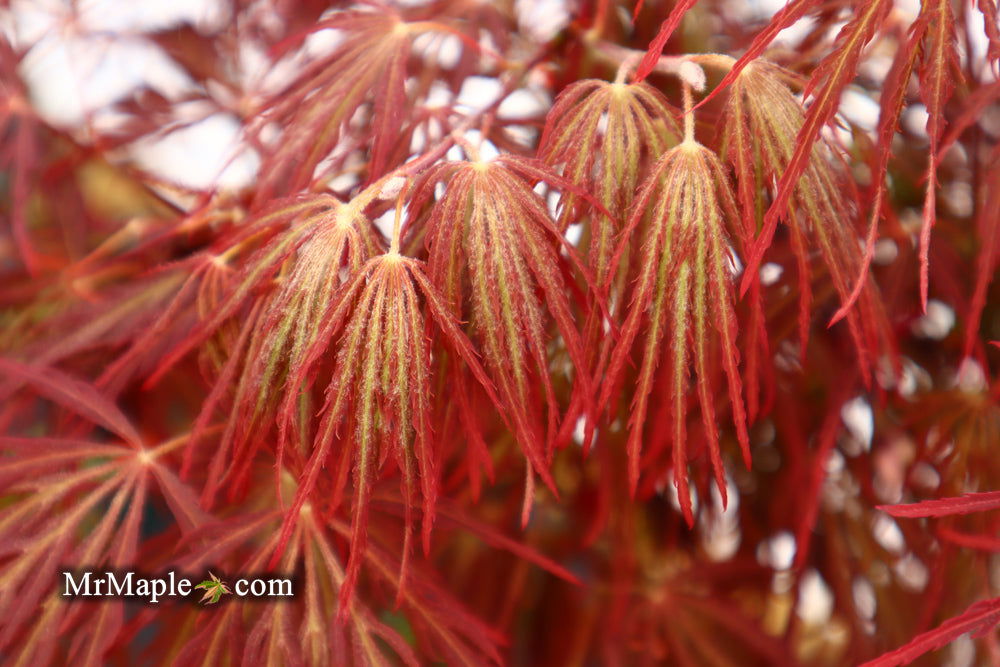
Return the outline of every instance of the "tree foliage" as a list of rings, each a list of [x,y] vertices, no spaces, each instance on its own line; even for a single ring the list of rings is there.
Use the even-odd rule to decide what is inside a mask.
[[[630,665],[952,664],[999,663],[1000,443],[1000,230],[1000,31],[996,0],[792,0],[772,14],[741,0],[568,0],[564,2],[212,1],[213,16],[129,23],[128,12],[109,18],[87,3],[7,3],[0,10],[0,654],[12,664],[123,663],[286,665],[479,664]],[[201,583],[191,599],[83,601],[58,595],[62,571],[180,572]],[[124,92],[98,92],[117,50],[139,45],[167,65],[176,86],[150,75]],[[211,146],[187,144],[175,160],[165,146],[210,123],[229,123],[235,138],[210,177],[196,176]],[[53,55],[79,52],[104,63],[78,75],[78,107],[53,105]],[[292,599],[247,600],[228,583],[261,572],[294,580]]]

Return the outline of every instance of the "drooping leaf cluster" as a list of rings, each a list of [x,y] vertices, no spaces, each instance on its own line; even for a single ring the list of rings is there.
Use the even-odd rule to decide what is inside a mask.
[[[216,18],[109,28],[87,3],[54,9],[48,31],[28,30],[40,18],[18,3],[3,4],[0,36],[0,654],[18,664],[133,662],[269,665],[496,664],[898,664],[970,653],[983,665],[1000,660],[995,552],[999,551],[1000,331],[1000,31],[995,0],[927,0],[912,8],[883,0],[791,0],[771,17],[743,2],[577,0],[559,10],[544,3],[412,2],[219,2]],[[162,56],[183,84],[175,91],[152,78],[108,102],[86,95],[76,121],[52,113],[43,62],[53,50],[116,48],[137,42]],[[64,570],[181,572],[202,583],[192,599],[142,607],[120,600],[82,601],[56,595]],[[196,179],[205,146],[182,140],[181,171],[155,150],[214,120],[237,128],[215,177]],[[262,573],[294,580],[292,600],[248,600],[232,595],[231,581]]]

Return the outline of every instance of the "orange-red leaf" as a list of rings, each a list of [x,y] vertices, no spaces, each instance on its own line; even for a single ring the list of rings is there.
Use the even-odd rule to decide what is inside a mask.
[[[793,143],[794,148],[778,183],[775,196],[765,216],[761,233],[750,252],[740,292],[745,294],[751,282],[757,279],[757,272],[765,251],[770,244],[779,219],[785,216],[789,201],[813,154],[814,145],[822,129],[838,110],[841,93],[853,78],[863,49],[871,39],[891,7],[890,0],[867,0],[840,32],[835,50],[823,60],[813,73],[804,94],[815,92],[814,99]]]
[[[749,446],[736,342],[737,328],[734,310],[728,227],[736,226],[735,206],[724,171],[714,153],[694,141],[686,141],[663,155],[639,191],[620,246],[642,225],[643,239],[638,271],[620,341],[611,356],[599,404],[607,406],[616,391],[634,340],[645,322],[646,335],[642,345],[642,357],[629,420],[628,460],[631,491],[636,492],[640,474],[641,448],[650,397],[663,347],[669,352],[667,380],[674,477],[684,515],[689,524],[694,523],[687,477],[686,397],[690,370],[696,375],[696,389],[716,482],[725,503],[726,491],[714,405],[715,375],[709,365],[718,350],[728,383],[733,419],[745,461],[749,466]],[[662,340],[670,335],[665,347]]]
[[[445,163],[428,172],[420,189],[425,191],[443,181],[446,192],[435,204],[428,221],[429,277],[438,285],[452,313],[458,318],[468,309],[473,338],[479,342],[491,377],[495,384],[504,414],[533,470],[554,490],[554,483],[547,469],[558,427],[559,410],[549,368],[545,309],[553,317],[575,369],[574,391],[590,415],[592,402],[588,366],[569,304],[567,289],[560,267],[564,261],[557,250],[565,242],[541,198],[517,172],[525,165],[502,160],[492,163],[475,162]],[[417,200],[427,197],[418,191]]]
[[[54,368],[40,368],[0,357],[0,372],[14,382],[8,382],[7,387],[0,387],[0,393],[23,382],[29,385],[40,395],[69,410],[89,419],[123,438],[126,442],[135,447],[141,447],[142,438],[128,419],[114,404],[91,385]]]
[[[653,70],[661,54],[663,49],[670,37],[679,25],[686,12],[696,4],[697,0],[678,0],[667,19],[663,22],[657,34],[650,44],[636,71],[635,82],[642,82]]]
[[[439,484],[437,448],[431,430],[431,360],[421,299],[430,304],[431,318],[475,376],[486,380],[468,345],[439,303],[417,262],[392,252],[371,259],[338,299],[328,308],[325,329],[308,350],[305,363],[294,370],[292,378],[296,388],[309,379],[306,371],[312,359],[326,348],[326,341],[337,338],[337,358],[311,454],[302,473],[294,501],[286,515],[271,565],[276,565],[293,533],[301,510],[316,488],[320,471],[333,457],[337,462],[334,472],[333,506],[337,505],[350,466],[353,470],[353,509],[350,557],[340,595],[341,615],[347,613],[366,549],[368,510],[373,487],[389,459],[401,473],[401,492],[407,507],[399,596],[404,592],[412,507],[418,495],[422,501],[424,550],[428,550]],[[335,444],[345,449],[335,454]],[[290,411],[283,410],[287,422]]]
[[[930,233],[936,218],[936,203],[937,171],[939,158],[938,147],[941,140],[945,123],[945,106],[952,93],[955,81],[961,79],[961,71],[958,65],[955,25],[950,0],[931,0],[925,4],[917,23],[926,22],[927,42],[924,46],[924,59],[918,70],[920,93],[928,112],[926,128],[930,144],[926,177],[924,206],[919,248],[920,264],[920,294],[922,306],[926,311],[928,285]]]

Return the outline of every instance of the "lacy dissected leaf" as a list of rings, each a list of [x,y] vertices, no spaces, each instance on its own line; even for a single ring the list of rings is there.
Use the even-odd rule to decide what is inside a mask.
[[[369,183],[382,176],[391,168],[390,155],[399,140],[415,94],[407,92],[407,67],[416,37],[425,34],[463,34],[447,24],[424,21],[407,22],[398,11],[372,8],[337,12],[317,24],[314,29],[337,29],[344,39],[331,54],[309,65],[294,82],[265,107],[260,118],[263,127],[276,121],[282,125],[281,139],[270,153],[266,151],[256,194],[259,203],[277,194],[287,195],[306,189],[313,180],[316,169],[332,153],[337,154],[333,164],[327,166],[327,172],[342,163],[350,151],[336,151],[344,133],[358,121],[356,113],[370,107],[359,144],[371,147],[367,173]],[[421,89],[432,80],[430,64],[424,64]],[[442,40],[430,41],[439,48]]]
[[[40,300],[35,306],[46,315],[37,322],[23,321],[23,325],[12,324],[7,329],[0,345],[11,355],[30,360],[34,365],[54,365],[73,355],[96,349],[106,350],[129,344],[145,336],[151,324],[155,323],[187,279],[190,262],[185,261],[180,266],[170,265],[137,279],[129,285],[117,286],[104,292],[96,300],[80,302],[75,294],[61,294],[51,299]],[[148,357],[130,359],[120,371],[123,379],[128,379],[136,367],[149,362]],[[112,394],[117,393],[105,385],[96,383]]]
[[[724,140],[727,158],[734,166],[739,182],[739,198],[746,229],[756,229],[760,216],[757,202],[761,200],[760,190],[789,172],[807,116],[785,83],[781,69],[766,61],[757,61],[746,67],[733,83],[727,104]],[[799,281],[799,333],[803,354],[808,338],[812,293],[809,254],[813,246],[818,250],[842,303],[850,301],[855,278],[862,273],[862,260],[852,222],[857,214],[850,198],[843,195],[851,187],[849,178],[824,142],[810,143],[809,159],[801,168],[798,182],[790,192],[784,216],[791,235],[791,244],[796,256]],[[876,287],[869,277],[857,295],[857,307],[846,312],[847,323],[859,357],[859,365],[866,381],[870,381],[873,358],[887,339],[887,324]],[[757,274],[755,262],[749,262],[743,282],[745,287],[753,283]],[[764,216],[765,236],[768,221]]]
[[[576,223],[584,223],[585,255],[599,285],[605,285],[614,249],[614,239],[629,208],[640,181],[642,168],[677,143],[680,133],[669,104],[657,90],[646,84],[624,84],[593,80],[575,82],[561,92],[548,116],[538,152],[539,157],[552,166],[560,167],[564,177],[575,185],[593,194],[611,214],[611,218],[595,213],[587,217],[587,202],[572,192],[563,193],[557,224],[562,231]]]
[[[958,495],[971,489],[996,488],[1000,485],[1000,477],[991,464],[995,456],[995,444],[1000,438],[1000,407],[994,395],[984,391],[969,391],[959,388],[924,393],[914,402],[905,423],[912,430],[921,446],[921,458],[932,463],[946,475],[944,487],[938,491],[943,495]],[[940,437],[943,432],[949,437]]]
[[[795,664],[790,652],[779,639],[762,630],[759,621],[750,617],[737,606],[714,597],[661,592],[658,600],[639,600],[630,605],[627,614],[627,626],[634,635],[632,642],[619,642],[605,650],[619,658],[618,664],[632,664],[636,661],[655,656],[662,662],[693,665],[702,664],[726,665],[734,667],[752,662],[756,664]]]
[[[5,620],[0,628],[0,650],[21,665],[49,654],[55,647],[52,634],[70,634],[69,657],[83,664],[98,664],[121,630],[124,618],[121,601],[107,601],[92,614],[88,608],[51,595],[53,581],[63,582],[59,572],[93,569],[135,569],[140,537],[140,522],[151,499],[151,482],[158,488],[182,530],[191,531],[206,520],[193,494],[159,458],[183,445],[185,436],[149,449],[139,449],[116,442],[107,443],[59,437],[26,437],[2,436],[0,442],[4,463],[0,465],[0,493],[9,501],[0,520],[0,585],[0,609]]]
[[[723,167],[714,153],[691,139],[668,151],[655,166],[638,193],[623,237],[642,231],[637,272],[619,342],[612,355],[599,405],[607,405],[619,383],[633,343],[645,323],[640,366],[632,399],[628,441],[629,481],[634,495],[639,481],[646,418],[662,352],[668,355],[665,373],[667,394],[663,399],[668,409],[675,478],[682,508],[689,525],[693,520],[687,475],[687,400],[690,371],[696,375],[695,386],[716,481],[723,498],[727,495],[715,408],[716,358],[720,358],[727,379],[733,419],[745,460],[749,467],[749,444],[736,345],[737,325],[733,304],[732,249],[729,230],[736,222],[736,208]]]
[[[193,296],[199,321],[185,336],[160,355],[159,364],[146,382],[147,386],[155,384],[170,368],[191,351],[204,343],[235,316],[246,311],[254,296],[266,287],[289,257],[319,229],[336,224],[343,202],[329,195],[305,195],[275,201],[231,234],[223,236],[209,255],[204,256],[200,271],[193,270],[189,280],[150,331],[158,331],[168,326],[180,310],[189,307]],[[230,356],[222,352],[221,360]]]
[[[215,604],[221,599],[222,595],[231,595],[232,591],[225,582],[221,581],[217,576],[210,572],[210,579],[205,580],[194,586],[195,589],[201,589],[205,591],[199,602],[203,604]]]
[[[296,387],[307,381],[310,364],[326,351],[327,341],[336,338],[337,357],[314,442],[295,499],[282,529],[282,540],[273,562],[291,535],[299,510],[311,495],[322,468],[334,457],[334,508],[343,492],[349,471],[353,467],[353,511],[350,559],[345,582],[340,591],[342,610],[346,610],[364,558],[368,508],[373,487],[389,460],[400,473],[403,496],[410,508],[420,496],[423,513],[423,545],[428,550],[439,484],[438,447],[431,430],[431,362],[424,306],[451,348],[485,387],[490,385],[469,344],[416,262],[392,252],[371,259],[323,316],[323,328],[289,381]],[[407,563],[411,515],[407,513],[403,565]],[[283,410],[286,425],[293,408],[287,398]]]
[[[6,380],[2,386],[0,397],[6,398],[22,383],[29,385],[34,393],[83,416],[120,437],[130,445],[137,448],[141,446],[143,440],[134,426],[114,403],[110,401],[91,385],[67,374],[52,368],[24,364],[6,359],[0,358],[0,373]]]
[[[982,600],[971,605],[965,612],[946,621],[936,628],[918,635],[904,646],[870,661],[863,663],[863,667],[895,667],[908,664],[927,652],[939,649],[968,632],[973,637],[982,636],[994,628],[1000,621],[1000,597],[988,600]]]
[[[165,221],[137,217],[119,227],[87,256],[66,267],[60,276],[42,290],[40,281],[34,280],[36,297],[25,313],[0,336],[0,346],[12,354],[38,365],[51,365],[98,350],[105,353],[127,347],[128,351],[105,368],[98,386],[116,396],[126,383],[156,363],[156,355],[167,342],[174,342],[193,326],[197,318],[185,298],[201,280],[208,280],[213,270],[226,267],[209,252],[196,252],[172,261],[164,261],[176,253],[180,238],[199,225],[217,224],[224,229],[239,213],[234,209],[217,205],[207,205],[182,218]]]
[[[155,370],[160,357],[185,340],[201,321],[211,316],[220,304],[220,297],[235,274],[225,255],[206,252],[194,255],[179,263],[168,265],[146,278],[148,286],[103,317],[97,318],[77,333],[85,344],[93,334],[121,324],[118,317],[107,317],[122,309],[124,316],[134,317],[133,310],[146,315],[135,324],[128,322],[128,345],[124,352],[105,366],[95,384],[110,395],[117,395],[134,379]],[[204,359],[214,375],[227,360],[236,327],[223,325],[205,340]]]
[[[1000,544],[1000,413],[998,287],[1000,39],[996,0],[788,0],[783,8],[705,0],[555,2],[239,0],[201,17],[184,10],[173,26],[94,20],[95,3],[3,2],[0,62],[0,662],[26,667],[55,664],[272,665],[712,664],[729,665],[857,664],[899,646],[874,664],[998,659],[995,563]],[[187,599],[157,603],[63,598],[61,570],[175,571],[199,586]],[[104,96],[90,65],[142,53],[161,64]],[[238,580],[292,578],[295,593],[281,599],[243,599]],[[722,141],[696,145],[694,120],[669,106],[722,79],[693,111]],[[204,131],[236,124],[232,145],[200,144]],[[731,461],[753,425],[755,468]],[[50,86],[63,68],[81,75],[79,86]],[[928,654],[965,633],[952,657]],[[380,231],[396,203],[391,248]],[[746,299],[733,297],[744,264]],[[558,494],[533,491],[539,476]],[[934,297],[924,318],[914,305]]]
[[[807,113],[802,112],[802,119],[794,125],[784,128],[785,132],[792,131],[794,135],[782,142],[787,152],[787,157],[783,157],[783,168],[775,172],[778,178],[774,198],[763,219],[761,233],[749,255],[742,290],[746,290],[752,280],[756,280],[756,274],[765,250],[770,244],[779,219],[786,216],[792,196],[801,190],[800,180],[814,160],[813,156],[820,133],[839,108],[841,94],[854,77],[862,51],[872,38],[891,7],[889,0],[865,0],[857,9],[853,19],[844,26],[837,38],[836,47],[814,70],[804,93],[805,98],[814,93],[812,103]],[[736,81],[747,76],[745,68]],[[767,98],[758,98],[760,102],[771,101]]]
[[[718,85],[698,103],[695,109],[704,105],[709,101],[727,89],[739,76],[745,67],[759,58],[781,32],[803,17],[811,9],[815,7],[814,0],[791,0],[775,14],[765,28],[758,32],[749,46],[738,59],[733,60],[728,55],[720,58],[719,54],[712,54],[708,56],[694,56],[693,61],[699,62],[706,58],[710,58],[721,64],[728,66],[726,73]]]
[[[580,247],[603,297],[608,299],[611,318],[617,321],[615,309],[620,308],[629,257],[627,253],[620,262],[615,275],[611,273],[616,238],[630,207],[644,169],[670,147],[676,144],[680,135],[669,104],[655,88],[643,83],[629,85],[589,79],[571,84],[561,93],[547,116],[537,155],[548,164],[560,169],[564,178],[585,192],[593,193],[609,215],[593,210],[586,198],[571,191],[562,192],[559,203],[557,225],[564,233],[573,223],[582,225]],[[601,371],[598,357],[605,334],[604,323],[597,309],[593,309],[584,323],[581,334],[589,368],[596,377]],[[572,404],[566,413],[566,425],[574,424],[582,406]],[[585,451],[589,451],[590,439],[585,433]]]
[[[554,484],[548,469],[558,428],[559,411],[549,362],[546,308],[555,322],[574,367],[574,391],[589,416],[592,401],[587,363],[573,318],[559,248],[566,243],[548,213],[545,203],[518,172],[522,166],[513,159],[501,158],[493,163],[479,162],[445,163],[428,171],[414,201],[426,198],[437,183],[445,183],[445,193],[435,204],[427,222],[426,241],[429,250],[428,271],[455,316],[468,321],[473,337],[479,344],[505,414],[531,468],[554,490]]]
[[[649,544],[636,544],[637,567],[621,573],[623,579],[610,591],[611,599],[602,608],[594,639],[603,642],[603,663],[616,665],[653,664],[702,665],[795,664],[790,643],[765,628],[764,604],[748,604],[743,594],[754,595],[752,582],[765,582],[772,573],[751,558],[738,556],[723,563],[713,563],[688,557],[672,549]]]
[[[329,535],[317,525],[309,506],[302,511],[303,517],[275,575],[291,572],[296,562],[301,563],[304,576],[292,580],[300,587],[290,600],[265,601],[248,604],[238,600],[231,600],[197,628],[193,635],[181,637],[177,659],[190,665],[249,664],[381,665],[389,658],[379,640],[406,664],[417,664],[413,651],[397,633],[379,621],[369,608],[356,602],[344,626],[335,623],[336,594],[343,583],[345,572]],[[192,546],[193,554],[180,562],[185,571],[198,571],[214,563],[229,562],[244,572],[262,570],[278,539],[275,529],[281,513],[268,512],[261,515],[243,517],[218,526],[207,526],[212,533],[209,547]],[[249,542],[253,546],[245,558],[242,546]],[[237,643],[230,640],[236,635],[245,639]]]
[[[949,0],[936,0],[922,3],[921,12],[910,28],[909,36],[897,51],[893,68],[883,85],[882,107],[879,125],[879,140],[874,177],[876,190],[867,250],[858,285],[838,315],[838,319],[853,302],[861,288],[873,250],[877,219],[882,215],[880,204],[884,191],[892,134],[903,105],[911,71],[917,71],[921,96],[928,110],[927,129],[930,145],[925,191],[923,226],[920,235],[921,281],[921,302],[926,308],[930,233],[935,219],[937,175],[940,143],[945,121],[944,106],[950,97],[956,81],[961,81],[956,45],[955,21]],[[775,199],[764,219],[763,232],[749,261],[749,268],[755,270],[789,199],[793,196],[797,181],[806,169],[812,144],[838,108],[841,93],[854,76],[861,52],[888,11],[889,3],[873,0],[863,5],[854,20],[846,25],[838,38],[838,48],[814,71],[805,94],[816,88],[815,98],[796,139],[796,148],[778,185]],[[748,54],[742,58],[724,80],[724,84],[732,83],[747,63]],[[793,12],[786,19],[795,18],[800,12]],[[777,18],[771,27],[778,27]]]
[[[202,498],[209,506],[225,477],[237,488],[244,470],[231,468],[235,452],[246,464],[271,431],[278,404],[288,395],[299,397],[298,387],[285,381],[291,369],[301,362],[320,329],[320,319],[344,283],[383,247],[379,233],[361,211],[370,200],[366,194],[347,204],[329,195],[310,195],[277,202],[217,243],[219,247],[195,256],[184,265],[191,271],[160,315],[120,358],[106,368],[98,383],[116,389],[153,352],[159,361],[145,382],[150,387],[194,348],[200,351],[206,376],[214,382],[194,427],[185,458],[184,473],[188,472],[202,435],[220,407],[232,407],[219,446],[214,448]]]
[[[381,250],[382,242],[376,229],[359,209],[365,199],[345,204],[331,197],[322,197],[318,200],[328,207],[301,219],[290,229],[270,242],[261,252],[277,251],[286,257],[276,272],[277,288],[258,300],[242,325],[242,333],[229,347],[214,388],[203,408],[198,430],[206,424],[225,391],[234,386],[233,407],[219,446],[214,455],[204,497],[209,504],[223,478],[231,472],[230,458],[243,462],[232,481],[234,490],[243,483],[248,465],[262,441],[261,434],[269,432],[280,404],[294,406],[287,416],[294,435],[308,432],[310,419],[303,412],[308,398],[291,379],[312,369],[303,367],[308,352],[314,345],[324,348],[329,345],[329,337],[323,337],[323,317],[339,298],[345,283],[358,274],[365,263]],[[280,462],[285,436],[283,432],[278,448]],[[234,298],[224,293],[222,300]]]
[[[950,0],[929,0],[922,5],[921,13],[911,29],[917,34],[925,32],[922,61],[917,69],[921,97],[928,111],[926,128],[930,144],[926,177],[923,222],[920,237],[921,278],[920,283],[921,303],[926,310],[927,299],[930,235],[936,216],[937,171],[939,159],[938,146],[942,138],[945,122],[945,105],[951,96],[956,80],[961,81],[961,71],[958,64],[955,23]]]
[[[267,157],[261,170],[265,180],[259,184],[258,199],[263,202],[275,194],[289,194],[305,189],[312,180],[316,167],[337,145],[343,128],[363,104],[374,101],[378,108],[372,120],[373,135],[378,143],[373,151],[380,161],[399,131],[403,116],[405,67],[411,44],[411,34],[395,12],[348,11],[339,13],[323,22],[323,26],[342,30],[345,39],[330,56],[314,63],[266,108],[263,117],[268,121],[280,120],[284,126],[283,139],[273,154]]]
[[[296,525],[275,572],[302,572],[294,581],[299,588],[291,600],[246,603],[232,600],[183,642],[180,656],[185,664],[214,665],[229,660],[250,664],[364,665],[373,667],[397,661],[411,666],[422,663],[406,633],[412,631],[423,656],[435,656],[454,664],[500,664],[496,632],[469,614],[448,592],[436,586],[428,576],[415,577],[405,588],[400,578],[401,563],[377,545],[370,545],[364,556],[366,570],[375,581],[401,591],[395,613],[404,618],[405,631],[396,623],[389,625],[373,594],[354,598],[349,606],[335,613],[349,574],[338,548],[339,538],[351,538],[352,528],[339,520],[324,520],[309,502],[300,509]],[[275,511],[205,527],[203,539],[191,542],[192,555],[180,561],[185,570],[198,571],[220,561],[245,572],[260,571],[281,538],[275,529],[282,515]],[[248,639],[234,644],[228,639],[238,632]],[[201,547],[199,542],[211,540],[209,546]]]

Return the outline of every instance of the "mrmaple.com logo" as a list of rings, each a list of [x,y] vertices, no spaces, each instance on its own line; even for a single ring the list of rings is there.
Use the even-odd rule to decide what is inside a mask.
[[[195,595],[200,595],[198,602],[205,604],[216,604],[223,596],[232,595],[241,598],[282,598],[294,596],[293,579],[276,577],[246,577],[238,579],[231,586],[210,571],[208,577],[195,584],[193,580],[171,571],[158,576],[148,576],[132,571],[63,571],[62,597],[102,599],[123,598],[154,604],[165,598],[178,598],[193,599]]]

